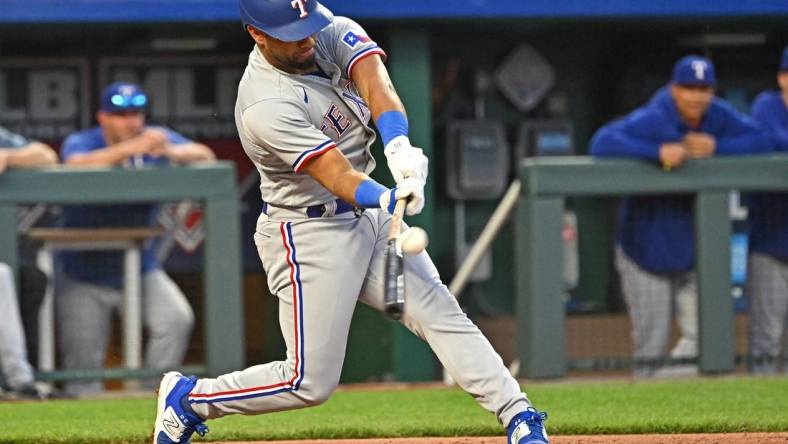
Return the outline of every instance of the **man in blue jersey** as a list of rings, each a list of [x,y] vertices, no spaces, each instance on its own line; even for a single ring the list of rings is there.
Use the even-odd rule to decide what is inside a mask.
[[[693,232],[692,197],[684,195],[629,197],[621,205],[616,253],[616,265],[621,277],[621,287],[631,316],[636,376],[642,377],[675,374],[692,374],[698,372],[695,365],[681,366],[681,373],[661,368],[660,361],[666,357],[672,322],[672,307],[675,300],[681,337],[669,354],[672,359],[685,359],[697,357],[697,297]],[[740,114],[724,101],[715,97],[716,75],[712,62],[706,58],[692,55],[680,59],[675,65],[670,83],[656,92],[647,104],[631,113],[600,128],[591,140],[590,153],[602,157],[631,157],[653,162],[667,169],[680,167],[686,159],[767,151],[771,149],[771,142],[748,117]]]
[[[62,157],[65,164],[71,166],[117,166],[138,167],[154,165],[160,166],[212,160],[216,157],[206,145],[193,142],[168,128],[147,126],[144,119],[149,99],[137,85],[120,82],[111,84],[104,90],[96,117],[99,126],[70,135],[62,145]],[[58,283],[59,293],[56,299],[60,344],[63,354],[63,367],[69,369],[98,369],[103,365],[112,314],[122,304],[123,253],[118,251],[75,251],[62,253],[60,257],[62,276]],[[180,365],[187,347],[194,319],[192,309],[181,291],[162,269],[151,244],[144,248],[141,259],[143,322],[147,330],[148,341],[145,353],[145,365],[154,368],[167,368]],[[141,227],[154,225],[159,205],[145,203],[116,205],[71,205],[63,209],[63,225],[70,227]],[[83,395],[100,391],[102,386],[98,381],[71,381],[64,387],[69,395]]]
[[[747,292],[750,298],[750,334],[749,339],[750,369],[753,374],[774,374],[777,370],[777,359],[780,355],[780,341],[788,327],[788,227],[788,193],[754,194],[749,207],[750,237],[750,250]],[[752,115],[764,128],[773,141],[775,150],[781,152],[788,152],[788,45],[783,51],[777,76],[780,91],[766,91],[757,96],[752,106]],[[788,358],[788,340],[783,346],[782,359]],[[782,370],[788,374],[788,364]]]

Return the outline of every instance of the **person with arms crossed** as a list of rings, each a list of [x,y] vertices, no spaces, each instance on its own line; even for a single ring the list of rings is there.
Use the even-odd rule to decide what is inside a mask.
[[[383,307],[383,261],[390,215],[396,199],[407,199],[406,214],[413,215],[423,210],[428,161],[420,149],[410,146],[407,118],[383,63],[386,55],[358,24],[346,17],[336,17],[316,0],[240,0],[242,22],[255,44],[239,87],[235,118],[244,149],[260,173],[263,207],[254,236],[271,292],[279,298],[279,321],[287,347],[286,359],[211,378],[188,378],[176,372],[166,373],[160,384],[154,443],[189,443],[193,433],[206,433],[204,421],[238,413],[250,415],[315,406],[326,401],[339,383],[352,313],[358,300],[382,311]],[[510,444],[546,443],[545,413],[536,411],[485,337],[467,317],[441,280],[426,251],[404,259],[407,300],[401,323],[428,342],[455,380],[508,427]],[[387,162],[398,185],[390,190],[368,177],[376,163],[369,149],[376,137],[368,122],[374,119],[383,141]]]
[[[681,337],[669,355],[675,359],[689,359],[697,357],[698,339],[697,286],[694,270],[693,198],[685,195],[629,197],[623,201],[619,212],[616,264],[631,320],[635,363],[635,377],[682,375],[698,373],[696,364],[661,369],[661,362],[665,357],[671,330],[672,307],[675,300]],[[656,92],[648,104],[600,128],[590,141],[590,154],[602,157],[632,157],[661,164],[666,170],[680,167],[688,158],[704,158],[716,155],[737,155],[770,150],[770,142],[751,119],[737,112],[727,102],[715,97],[716,77],[714,65],[707,58],[691,55],[676,61],[670,83]]]
[[[162,166],[214,160],[215,156],[208,146],[194,142],[167,128],[146,125],[147,96],[136,84],[118,82],[107,86],[101,96],[100,110],[95,114],[99,126],[70,135],[63,143],[62,152],[63,161],[69,166]],[[67,251],[58,255],[63,277],[58,280],[56,308],[64,369],[98,369],[103,366],[112,315],[122,304],[123,253],[119,251]],[[148,341],[144,357],[145,365],[152,368],[170,368],[181,364],[188,344],[194,320],[192,309],[181,291],[162,269],[152,245],[148,244],[141,254],[141,287],[143,322],[148,332]],[[159,206],[154,203],[115,205],[70,205],[63,208],[62,225],[70,228],[145,227],[154,226]],[[64,386],[69,395],[82,395],[96,393],[102,389],[101,381],[70,381]]]
[[[774,374],[777,370],[777,359],[780,354],[780,342],[788,327],[788,194],[784,193],[752,194],[749,207],[750,251],[746,291],[750,299],[749,348],[751,373],[761,375]],[[765,129],[773,141],[775,150],[779,152],[788,152],[788,45],[783,51],[777,75],[778,91],[765,91],[757,96],[752,107],[752,115]],[[782,346],[783,372],[788,374],[788,366],[784,363],[788,355],[788,340]]]
[[[0,262],[0,379],[4,379],[8,393],[0,395],[0,399],[44,399],[51,393],[47,386],[36,383],[33,368],[28,359],[23,323],[20,308],[22,294],[17,292],[13,270],[8,264]],[[58,159],[53,149],[42,143],[28,140],[23,136],[9,132],[0,126],[0,175],[10,168],[32,168],[56,164]]]

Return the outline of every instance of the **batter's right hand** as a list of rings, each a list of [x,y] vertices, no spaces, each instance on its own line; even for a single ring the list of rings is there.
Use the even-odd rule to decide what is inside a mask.
[[[687,149],[681,143],[665,143],[660,146],[659,153],[659,159],[664,169],[669,169],[680,166],[684,162],[688,155]]]
[[[395,187],[386,192],[382,193],[380,197],[380,207],[392,214],[395,206],[396,200],[403,199],[407,199],[405,213],[410,216],[418,214],[422,211],[425,203],[424,188],[423,182],[416,178],[409,177],[404,179]]]

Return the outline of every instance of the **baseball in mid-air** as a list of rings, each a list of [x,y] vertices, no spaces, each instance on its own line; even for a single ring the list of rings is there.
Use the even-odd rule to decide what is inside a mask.
[[[424,229],[417,227],[409,227],[399,237],[401,248],[404,253],[410,255],[416,255],[422,252],[426,247],[428,243],[428,235]]]

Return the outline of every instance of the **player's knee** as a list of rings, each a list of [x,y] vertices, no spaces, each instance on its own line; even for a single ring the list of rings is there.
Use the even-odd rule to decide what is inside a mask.
[[[333,384],[314,384],[302,385],[299,390],[300,394],[309,406],[316,406],[324,403],[331,397],[337,386],[336,382]]]

